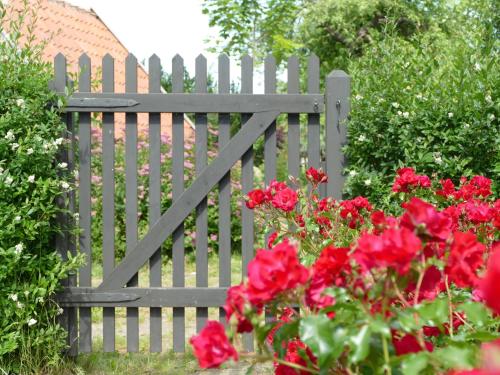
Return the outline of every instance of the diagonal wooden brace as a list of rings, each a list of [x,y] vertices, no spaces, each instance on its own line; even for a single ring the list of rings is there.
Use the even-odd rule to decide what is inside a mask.
[[[226,174],[231,168],[265,131],[281,112],[279,111],[256,112],[222,150],[218,156],[207,166],[195,180],[161,217],[138,243],[132,251],[128,253],[108,277],[104,279],[97,289],[99,292],[116,290],[124,287],[146,261],[153,255],[166,239],[183,222],[186,217],[202,200],[210,191]]]

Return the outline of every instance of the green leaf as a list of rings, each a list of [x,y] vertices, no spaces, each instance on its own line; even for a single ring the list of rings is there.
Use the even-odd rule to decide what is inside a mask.
[[[287,342],[294,338],[298,335],[298,326],[299,322],[297,320],[287,324],[283,324],[280,328],[278,328],[274,335],[273,342],[273,347],[275,351],[281,359],[285,354],[286,348],[282,343]]]
[[[428,303],[424,303],[416,306],[415,309],[421,318],[425,321],[425,325],[438,326],[448,321],[449,319],[449,315],[448,300],[444,298],[438,298]]]
[[[481,303],[469,301],[464,303],[459,306],[457,310],[465,312],[467,321],[471,322],[475,325],[479,326],[483,326],[489,319],[490,314],[487,308]]]
[[[427,352],[422,352],[418,353],[409,355],[403,360],[401,364],[401,368],[403,375],[416,375],[420,374],[422,370],[423,370],[427,367],[429,358]]]
[[[435,350],[431,355],[438,360],[446,368],[457,368],[466,369],[473,368],[475,364],[475,356],[474,347],[468,346],[461,347],[452,345]]]
[[[359,332],[350,339],[352,355],[349,360],[353,363],[357,363],[363,360],[368,356],[370,349],[370,340],[372,331],[370,325],[364,325],[359,331]]]
[[[300,338],[311,350],[318,359],[318,365],[321,367],[328,367],[330,363],[340,356],[344,349],[345,338],[347,331],[345,328],[336,326],[326,315],[312,315],[301,320],[299,327],[299,332]]]
[[[494,340],[499,338],[499,334],[494,334],[490,332],[486,331],[476,331],[478,332],[474,332],[467,335],[466,338],[470,340],[477,340],[482,342],[486,342]]]

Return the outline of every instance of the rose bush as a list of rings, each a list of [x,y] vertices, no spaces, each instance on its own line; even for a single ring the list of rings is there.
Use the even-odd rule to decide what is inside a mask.
[[[252,357],[257,361],[274,360],[276,374],[419,374],[499,374],[500,289],[495,286],[500,274],[500,201],[492,196],[490,180],[481,176],[463,179],[457,188],[448,180],[440,180],[417,174],[413,168],[402,168],[397,174],[390,199],[401,203],[399,213],[393,216],[374,208],[366,198],[360,197],[340,202],[318,196],[318,186],[329,178],[321,171],[310,169],[306,175],[311,187],[304,190],[275,180],[267,188],[254,190],[247,195],[247,207],[255,209],[266,233],[272,232],[267,249],[260,249],[248,267],[248,279],[228,290],[226,305],[228,334],[222,334],[224,325],[212,321],[191,342],[202,367],[217,367],[229,358],[236,360],[240,333],[254,331],[258,354]],[[265,319],[270,313],[275,319]],[[220,332],[214,341],[214,331]]]

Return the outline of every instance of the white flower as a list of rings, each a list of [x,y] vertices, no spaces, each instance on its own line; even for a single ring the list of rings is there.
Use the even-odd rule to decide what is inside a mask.
[[[14,140],[15,137],[13,132],[11,131],[13,130],[9,130],[5,136],[5,140],[6,138],[9,142],[10,141]]]
[[[21,220],[21,216],[17,216],[13,219],[17,222],[20,222]]]
[[[66,190],[69,189],[70,185],[65,181],[62,181],[60,185],[61,185],[62,188]]]
[[[37,303],[43,303],[44,302],[44,298],[42,297],[37,297],[36,300]]]
[[[75,220],[79,220],[79,213],[74,213],[74,215],[73,215]]]
[[[16,306],[20,309],[24,307],[24,304],[20,302],[17,302]]]
[[[11,146],[11,148],[14,152],[19,146],[19,144],[18,143],[13,143]]]
[[[479,63],[475,63],[474,65],[474,69],[477,71],[481,70],[481,65]]]
[[[57,311],[57,315],[61,315],[64,311],[63,308],[59,307]]]
[[[9,185],[13,182],[13,178],[11,176],[7,176],[6,180],[5,178],[5,182],[8,186]]]
[[[27,290],[26,291],[25,289],[24,294],[26,297],[28,296],[30,292]]]
[[[407,90],[411,90],[411,86],[408,85],[405,89]]]
[[[399,103],[395,102],[392,102],[391,105],[395,108],[399,108],[400,104],[399,106]]]
[[[379,98],[378,101],[380,103],[384,102],[386,100],[383,98]]]
[[[359,94],[358,93],[355,97],[356,100],[359,100],[363,99],[363,96]]]
[[[28,154],[26,155],[30,155],[33,154],[34,151],[33,148],[28,148],[26,153]]]
[[[409,112],[403,112],[403,114],[402,114],[404,118],[409,118]]]
[[[349,176],[354,177],[358,174],[356,170],[352,170],[349,172]]]
[[[24,107],[25,103],[24,99],[20,98],[16,100],[16,105],[20,107]]]
[[[441,156],[443,155],[439,152],[435,152],[433,153],[434,161],[438,164],[442,164],[443,161]]]
[[[448,118],[451,118],[455,115],[451,112],[448,113]]]
[[[12,301],[17,302],[18,300],[18,295],[16,294],[10,294],[9,297]]]
[[[23,250],[24,249],[24,245],[22,243],[18,243],[15,247],[15,252],[16,254],[20,254]]]
[[[400,117],[403,113],[402,111],[397,111],[397,113]]]
[[[68,165],[66,162],[62,162],[57,165],[57,166],[62,169],[66,169]]]
[[[466,123],[465,122],[463,126],[465,128],[463,129],[467,129],[470,128],[470,124]]]
[[[417,99],[422,99],[423,97],[424,96],[420,93],[419,92],[416,96]]]
[[[32,326],[37,323],[37,320],[32,318],[27,321],[28,326]]]
[[[492,103],[492,100],[491,95],[487,94],[485,97],[486,102],[491,103]]]
[[[52,145],[48,143],[44,143],[43,146],[44,150],[48,150],[50,149]]]
[[[78,179],[79,177],[79,172],[78,170],[74,170],[73,173],[73,177],[74,175],[75,179]]]
[[[362,134],[358,137],[358,141],[360,142],[364,142],[366,140],[366,136],[363,134]]]
[[[55,145],[61,145],[63,143],[64,139],[65,138],[57,138],[54,142]]]
[[[371,179],[366,179],[364,182],[364,183],[366,186],[370,186],[371,184]]]
[[[489,115],[489,118],[492,122],[495,118],[495,115],[493,113]]]
[[[30,175],[28,178],[28,182],[33,183],[34,183],[35,180],[35,176],[34,175]]]

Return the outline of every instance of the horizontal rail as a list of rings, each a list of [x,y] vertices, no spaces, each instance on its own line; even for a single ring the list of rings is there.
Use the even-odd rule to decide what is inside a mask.
[[[94,93],[78,92],[72,94],[67,103],[66,112],[119,112],[142,113],[254,113],[268,111],[279,111],[283,113],[322,113],[324,109],[324,96],[319,94],[195,94],[185,94],[171,93],[167,94],[149,93],[145,94],[127,93]]]
[[[195,288],[183,287],[173,287],[169,288],[159,287],[140,288],[138,287],[129,287],[113,291],[102,292],[95,288],[83,287],[67,287],[61,292],[56,297],[58,304],[62,306],[97,307],[219,307],[225,304],[226,293],[228,288],[220,287],[199,287]]]

